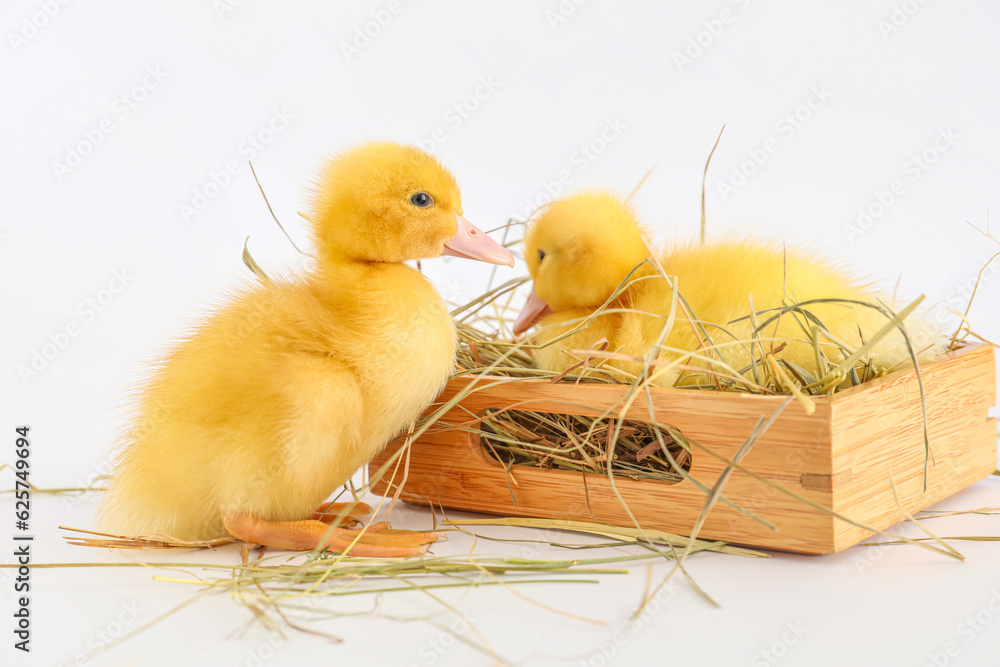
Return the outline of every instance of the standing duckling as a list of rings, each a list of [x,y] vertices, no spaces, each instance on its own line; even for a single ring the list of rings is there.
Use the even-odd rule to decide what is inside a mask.
[[[673,290],[660,275],[649,259],[644,231],[625,202],[607,193],[587,192],[562,199],[549,206],[529,228],[523,245],[534,288],[513,329],[519,335],[541,320],[535,342],[544,346],[534,351],[539,367],[562,372],[580,360],[569,351],[587,349],[605,337],[612,351],[640,357],[657,341],[673,302]],[[826,260],[797,250],[744,238],[730,238],[704,243],[677,243],[659,260],[690,308],[720,351],[712,352],[738,371],[751,365],[749,344],[725,344],[752,339],[754,328],[749,317],[751,295],[759,324],[769,320],[783,304],[830,299],[878,303],[878,294]],[[872,308],[842,303],[815,303],[805,306],[834,337],[854,350],[887,323],[887,316]],[[788,340],[777,356],[818,377],[815,350],[803,327],[804,317],[785,313],[757,335]],[[677,319],[662,345],[675,351],[662,351],[658,358],[704,368],[706,364],[683,354],[700,351],[699,335],[678,309]],[[889,367],[909,361],[909,353],[901,334],[896,330],[877,344],[872,352],[878,366]],[[708,383],[705,374],[675,369],[655,373],[653,382],[661,386]],[[604,304],[634,268],[631,283],[588,328],[548,345]],[[917,350],[927,346],[933,335],[927,325],[911,316],[906,325]],[[612,361],[610,365],[636,375],[641,363]],[[832,343],[823,338],[829,360],[841,360]],[[941,349],[938,343],[922,356],[927,359]]]
[[[315,508],[429,406],[454,368],[457,333],[451,316],[429,280],[402,262],[446,254],[513,266],[512,255],[464,218],[459,189],[452,175],[428,154],[414,147],[382,142],[359,146],[328,162],[316,185],[309,218],[317,265],[304,278],[247,286],[173,351],[139,396],[137,417],[124,442],[99,518],[106,531],[123,534],[165,534],[181,540],[207,540],[231,535],[247,542],[293,550],[324,549],[343,552],[356,539],[351,555],[388,557],[418,554],[437,534],[387,530],[381,524],[362,534],[309,518]]]

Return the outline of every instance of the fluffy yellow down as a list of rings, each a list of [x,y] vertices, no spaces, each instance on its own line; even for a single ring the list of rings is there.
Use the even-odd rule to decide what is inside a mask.
[[[719,350],[719,355],[736,371],[751,364],[746,344],[726,345],[735,341],[749,341],[753,328],[749,317],[751,296],[759,325],[765,323],[781,305],[820,299],[857,300],[875,304],[880,298],[893,308],[891,301],[831,261],[797,248],[783,248],[779,243],[732,237],[700,243],[688,241],[674,243],[657,259]],[[554,311],[542,319],[534,342],[544,345],[574,326],[573,322],[592,313],[606,301],[631,271],[649,257],[643,230],[629,206],[611,194],[588,191],[556,202],[542,213],[526,234],[525,255],[536,295]],[[628,309],[638,312],[605,313],[588,329],[536,351],[536,362],[543,368],[560,371],[580,361],[569,351],[589,348],[606,337],[610,350],[641,357],[656,342],[675,300],[673,290],[649,262],[632,275],[634,282],[608,309]],[[853,349],[885,325],[887,318],[876,310],[853,304],[813,304],[806,307],[838,339]],[[771,349],[768,337],[790,340],[777,355],[817,375],[815,352],[802,325],[806,318],[786,314],[760,331],[766,351]],[[698,336],[677,305],[675,323],[658,358],[704,368],[705,364],[688,355],[699,350]],[[914,345],[927,359],[941,352],[941,345],[929,325],[912,315],[905,323]],[[877,345],[872,353],[881,367],[906,363],[910,356],[898,330]],[[661,386],[708,383],[706,373],[676,368],[658,373],[654,382]],[[636,375],[642,364],[616,360],[608,364]],[[842,359],[833,343],[821,337],[828,360]]]
[[[300,279],[245,286],[172,351],[138,397],[135,423],[127,433],[99,519],[104,531],[123,534],[161,533],[188,540],[225,537],[222,515],[229,512],[246,512],[269,521],[303,519],[427,407],[453,370],[456,341],[453,319],[429,281],[402,260],[441,255],[443,243],[456,233],[456,215],[462,212],[459,189],[451,175],[433,158],[417,149],[386,142],[360,146],[330,162],[317,183],[310,220],[316,253],[314,270]],[[430,193],[435,205],[419,209],[409,202],[415,191]]]

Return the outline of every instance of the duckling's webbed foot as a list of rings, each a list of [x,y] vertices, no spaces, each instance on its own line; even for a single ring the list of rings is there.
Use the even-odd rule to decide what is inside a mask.
[[[243,541],[295,551],[306,551],[320,547],[326,550],[355,556],[389,558],[419,555],[424,553],[423,546],[435,542],[442,534],[434,532],[423,532],[391,529],[385,522],[372,526],[367,530],[350,530],[333,526],[317,520],[309,520],[276,522],[264,520],[247,513],[231,513],[223,516],[224,525],[230,534]]]
[[[312,520],[317,520],[329,524],[333,523],[338,526],[351,526],[363,524],[361,517],[372,514],[373,510],[367,503],[357,502],[337,503],[331,502],[322,504],[308,518]]]

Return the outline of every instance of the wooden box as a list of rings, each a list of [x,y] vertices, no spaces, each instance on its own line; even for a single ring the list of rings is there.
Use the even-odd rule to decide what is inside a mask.
[[[793,400],[743,460],[741,465],[774,483],[858,523],[880,531],[906,518],[900,508],[915,513],[991,474],[997,466],[997,427],[987,410],[996,403],[996,371],[992,347],[971,344],[939,361],[920,368],[925,388],[930,443],[933,454],[924,491],[925,450],[919,389],[915,371],[905,369],[828,397],[818,397],[813,415]],[[633,526],[604,474],[587,474],[585,490],[582,473],[515,465],[511,469],[518,484],[509,488],[504,466],[485,451],[474,432],[447,430],[423,435],[412,445],[408,473],[400,498],[408,502],[502,515],[567,519]],[[724,489],[725,498],[776,526],[775,531],[719,502],[709,514],[698,537],[804,554],[826,554],[852,546],[873,533],[808,505],[736,469]],[[653,398],[658,421],[675,426],[690,439],[731,460],[761,417],[769,418],[785,397],[678,389],[654,389]],[[547,380],[528,380],[496,384],[488,377],[478,380],[478,389],[443,417],[447,423],[469,423],[470,415],[515,404],[517,409],[597,416],[620,399],[627,388],[613,385],[553,383]],[[616,486],[642,527],[689,535],[705,503],[707,495],[687,480],[675,483],[616,478]],[[689,475],[710,488],[726,467],[724,462],[695,446]],[[451,381],[438,400],[447,401],[472,380],[463,378]],[[648,402],[639,399],[626,417],[648,422]],[[374,474],[401,441],[394,442],[369,465]],[[390,493],[388,472],[375,486],[376,493]],[[401,465],[395,480],[403,478]]]

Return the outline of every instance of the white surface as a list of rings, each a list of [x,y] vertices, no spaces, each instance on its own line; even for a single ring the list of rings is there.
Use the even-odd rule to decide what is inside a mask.
[[[982,227],[996,203],[1000,53],[995,34],[1000,11],[992,2],[831,4],[724,2],[681,10],[654,3],[570,2],[367,2],[344,8],[313,1],[285,6],[244,1],[225,13],[221,2],[5,2],[1,50],[0,268],[4,375],[0,383],[5,427],[32,425],[33,481],[43,486],[84,485],[103,470],[129,387],[160,352],[242,272],[240,249],[247,234],[256,259],[271,272],[301,263],[270,219],[244,163],[251,156],[276,211],[298,241],[305,185],[324,156],[358,140],[377,136],[428,144],[460,178],[467,217],[486,229],[527,212],[554,190],[599,186],[627,193],[654,163],[659,167],[634,200],[645,221],[662,236],[697,232],[701,170],[721,125],[727,124],[708,179],[708,224],[804,241],[850,260],[857,269],[938,306],[943,325],[954,323],[942,308],[963,306],[982,262],[998,250],[965,222]],[[938,664],[993,665],[1000,649],[1000,618],[986,606],[1000,587],[995,544],[964,543],[965,565],[909,548],[893,548],[867,569],[863,547],[821,559],[778,555],[767,561],[707,555],[691,559],[690,571],[724,606],[712,609],[685,585],[608,663],[768,664],[758,653],[782,640],[788,622],[809,628],[778,662],[784,665],[923,665],[954,640],[959,651]],[[533,658],[528,664],[602,664],[598,648],[623,626],[644,585],[645,567],[628,576],[605,577],[598,586],[542,585],[522,590],[549,605],[608,622],[604,629],[551,614],[498,589],[474,591],[459,604],[504,657],[517,662],[539,652],[567,659]],[[151,581],[150,570],[35,570],[33,654],[15,653],[5,629],[2,664],[63,664],[75,658],[134,601],[142,623],[193,593],[189,588]],[[222,596],[205,599],[91,662],[95,664],[171,664],[185,655],[194,664],[244,664],[266,635],[255,627],[242,639],[223,639],[249,618],[246,612]],[[293,635],[265,665],[313,661],[476,665],[485,659],[458,644],[440,654],[430,646],[443,632],[426,624],[350,618],[323,626],[347,641],[336,647],[310,636]],[[64,547],[54,525],[89,525],[89,509],[36,498],[37,561],[125,558]],[[464,301],[485,287],[487,272],[466,262],[425,262],[447,296]],[[980,334],[1000,339],[999,270],[990,270],[970,317]],[[1000,504],[1000,480],[993,478],[944,503],[955,510]],[[1000,534],[996,517],[960,517],[934,522],[941,534]],[[236,172],[200,213],[186,221],[180,206],[193,204],[231,160]],[[847,227],[897,181],[894,203],[859,236]],[[388,598],[391,614],[414,616],[437,610],[417,595]],[[344,52],[374,14],[388,21],[359,53]],[[34,377],[19,372],[54,339],[65,343]],[[55,168],[80,141],[98,144],[69,172]],[[762,150],[772,152],[742,185],[732,175]],[[403,527],[427,526],[425,513],[411,508],[392,518]],[[961,623],[984,608],[991,621],[969,637]],[[688,64],[674,58],[699,39],[708,46]],[[12,589],[4,580],[2,616],[10,621]],[[913,156],[926,152],[935,163],[914,172]],[[580,148],[593,141],[601,153],[590,159]],[[479,546],[483,554],[507,550],[494,543]],[[438,553],[461,552],[457,540]]]

